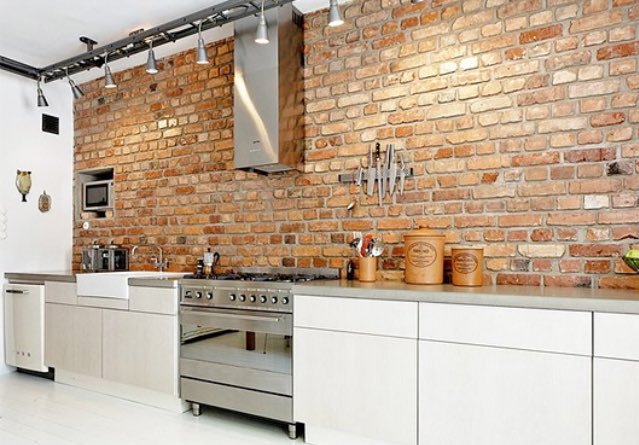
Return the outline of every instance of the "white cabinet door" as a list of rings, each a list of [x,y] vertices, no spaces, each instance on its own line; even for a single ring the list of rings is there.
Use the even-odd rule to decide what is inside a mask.
[[[636,443],[639,437],[639,363],[630,361],[594,358],[594,445],[616,445]]]
[[[5,290],[4,300],[5,342],[5,361],[9,365],[36,371],[44,372],[48,370],[44,363],[44,286],[34,285],[8,284]]]
[[[99,378],[102,374],[102,310],[97,308],[90,308],[51,303],[45,303],[45,363],[49,366],[75,373]]]
[[[178,351],[178,333],[177,316],[142,313],[105,309],[103,314],[104,334],[103,379],[155,390],[174,395],[178,395],[178,367],[177,363]]]
[[[591,361],[590,357],[426,341],[419,341],[419,445],[555,445],[560,444],[591,445]]]
[[[300,328],[294,328],[294,420],[306,423],[306,441],[311,444],[328,445],[415,444],[417,439],[417,340]]]

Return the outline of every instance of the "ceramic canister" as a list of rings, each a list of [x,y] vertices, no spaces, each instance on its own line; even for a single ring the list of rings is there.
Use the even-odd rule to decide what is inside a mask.
[[[377,263],[378,257],[370,256],[360,258],[359,263],[359,274],[358,279],[362,282],[372,282],[376,281]]]
[[[479,247],[459,247],[451,249],[452,277],[452,284],[460,286],[481,286],[483,283],[483,248]]]
[[[445,235],[433,230],[426,228],[420,228],[404,235],[405,243],[405,258],[406,256],[405,282],[411,284],[441,284],[443,280],[444,248]]]

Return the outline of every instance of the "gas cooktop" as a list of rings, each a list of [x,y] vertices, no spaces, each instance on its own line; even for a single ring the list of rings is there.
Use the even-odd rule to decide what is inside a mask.
[[[263,268],[255,267],[239,269],[235,272],[209,276],[186,276],[180,280],[180,302],[181,306],[206,307],[216,307],[236,309],[246,309],[264,311],[292,312],[291,290],[294,283],[305,282],[321,279],[339,279],[339,270],[331,268]]]

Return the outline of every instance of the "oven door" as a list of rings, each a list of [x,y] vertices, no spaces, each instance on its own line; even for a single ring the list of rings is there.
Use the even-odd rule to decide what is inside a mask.
[[[292,396],[292,315],[245,310],[198,308],[182,306],[180,310],[181,341],[180,354],[180,376],[236,387],[289,396]]]

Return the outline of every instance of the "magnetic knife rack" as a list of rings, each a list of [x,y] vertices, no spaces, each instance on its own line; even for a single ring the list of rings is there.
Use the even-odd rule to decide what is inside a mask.
[[[357,172],[353,173],[339,174],[338,178],[340,183],[354,183],[358,176]],[[414,172],[412,167],[406,168],[405,178],[409,178],[414,176]],[[363,170],[362,177],[362,182],[366,182],[368,181],[366,169]],[[400,179],[400,173],[399,170],[396,174],[396,179]]]

